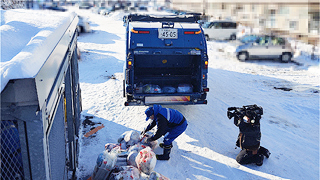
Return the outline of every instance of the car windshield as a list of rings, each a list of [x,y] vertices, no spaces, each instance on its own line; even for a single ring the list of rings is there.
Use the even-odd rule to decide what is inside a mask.
[[[257,40],[258,36],[256,35],[249,35],[242,37],[240,40],[240,42],[245,43],[255,42]]]
[[[201,26],[204,28],[208,28],[211,22],[206,22]]]

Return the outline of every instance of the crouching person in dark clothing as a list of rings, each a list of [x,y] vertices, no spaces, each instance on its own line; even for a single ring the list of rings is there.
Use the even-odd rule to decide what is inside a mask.
[[[247,115],[243,117],[243,119],[238,121],[238,126],[240,131],[236,145],[242,149],[238,155],[237,154],[236,161],[240,164],[247,164],[254,163],[260,167],[263,163],[264,157],[265,155],[268,159],[269,158],[270,152],[265,148],[261,146],[260,145],[261,136],[260,127],[260,123],[255,123],[255,121],[252,116],[251,116],[247,114]]]
[[[183,115],[178,111],[170,108],[164,108],[160,105],[153,105],[153,107],[150,107],[146,109],[145,113],[147,116],[146,120],[151,119],[152,121],[141,134],[143,135],[157,125],[157,130],[155,134],[146,140],[149,142],[154,141],[158,139],[162,136],[164,136],[164,140],[162,144],[161,142],[159,145],[163,150],[163,154],[161,155],[156,155],[157,159],[160,160],[169,160],[170,158],[169,154],[170,156],[171,148],[173,147],[172,142],[187,129],[187,121]]]

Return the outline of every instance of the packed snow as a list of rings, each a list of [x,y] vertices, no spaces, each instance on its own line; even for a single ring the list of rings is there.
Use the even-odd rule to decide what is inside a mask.
[[[208,85],[210,89],[207,99],[208,105],[170,106],[164,106],[179,110],[186,118],[189,124],[187,130],[174,141],[170,161],[157,161],[154,170],[173,180],[192,179],[204,180],[209,179],[319,179],[319,96],[320,74],[319,61],[312,60],[298,52],[290,63],[268,60],[252,60],[245,62],[240,62],[233,56],[225,51],[225,47],[232,46],[232,42],[224,41],[207,41],[209,61]],[[87,180],[92,174],[99,154],[103,152],[107,143],[116,143],[121,134],[129,130],[142,131],[148,124],[144,112],[147,106],[124,106],[125,99],[123,95],[123,66],[125,62],[125,28],[122,21],[123,12],[115,12],[107,16],[103,16],[93,13],[89,10],[76,10],[77,13],[87,17],[90,22],[92,33],[82,33],[78,38],[78,47],[81,52],[81,59],[79,63],[80,82],[82,101],[82,111],[81,122],[88,118],[96,125],[81,125],[79,140],[80,149],[76,176],[80,180]],[[264,160],[264,164],[260,167],[253,164],[247,165],[239,165],[235,159],[240,149],[234,149],[239,130],[227,116],[227,108],[233,106],[239,107],[252,104],[256,104],[263,107],[264,111],[261,121],[262,140],[261,145],[269,149],[271,153],[270,158]],[[103,123],[104,127],[90,137],[83,137],[87,132]],[[25,22],[27,31],[31,29],[32,22]],[[162,154],[162,149],[158,147],[153,151],[157,154]],[[7,11],[0,14],[10,16],[11,11]],[[15,48],[7,48],[8,51],[16,51]],[[288,88],[292,91],[284,91],[280,88]],[[21,19],[30,17],[26,15]]]
[[[74,14],[49,11],[39,11],[20,9],[13,9],[8,11],[0,10],[1,14],[1,55],[0,53],[1,61],[1,91],[2,91],[10,79],[18,79],[35,77],[47,58],[46,56],[49,54],[56,45],[60,39],[56,37],[61,37],[70,21],[75,16]]]

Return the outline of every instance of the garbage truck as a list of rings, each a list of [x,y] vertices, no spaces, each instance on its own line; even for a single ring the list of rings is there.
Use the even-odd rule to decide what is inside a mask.
[[[125,106],[152,105],[152,104],[175,105],[184,105],[207,104],[206,96],[209,91],[207,82],[208,64],[207,46],[203,30],[197,22],[197,16],[189,15],[185,16],[169,15],[162,16],[156,15],[130,14],[124,18],[124,26],[126,26],[126,61],[124,67],[123,96],[126,97]]]

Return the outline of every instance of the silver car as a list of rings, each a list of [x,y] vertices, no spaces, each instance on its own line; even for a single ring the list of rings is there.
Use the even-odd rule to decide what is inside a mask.
[[[289,62],[291,59],[294,53],[289,42],[285,40],[285,38],[273,36],[271,35],[263,35],[256,39],[256,41],[254,42],[244,44],[237,47],[236,52],[237,57],[240,61],[244,61],[250,59],[279,59],[283,62]]]

